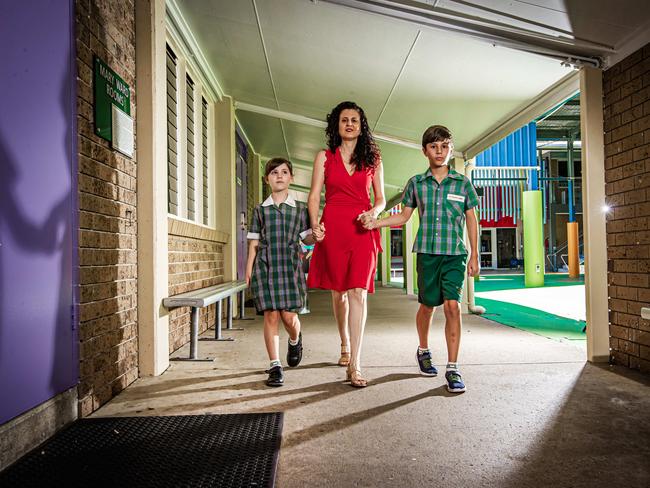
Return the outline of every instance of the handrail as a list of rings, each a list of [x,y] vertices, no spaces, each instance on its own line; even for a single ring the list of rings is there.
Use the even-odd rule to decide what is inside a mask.
[[[560,247],[556,248],[555,252],[549,252],[549,256],[554,254],[556,255],[561,252],[568,248],[568,240],[565,244]],[[582,242],[579,246],[579,248],[584,247],[583,234],[580,234],[578,237],[579,243]]]
[[[560,257],[562,261],[567,268],[569,267],[567,261],[566,263],[565,257],[569,258],[568,257],[568,254],[561,254]],[[579,255],[579,265],[582,264],[584,264],[584,257],[583,255],[581,259]]]
[[[546,258],[553,272],[558,270],[557,260],[558,254],[566,267],[568,266],[566,262],[562,256],[568,256],[568,254],[560,254],[564,251],[568,249],[568,240],[566,243],[559,247],[553,252],[546,253]],[[579,244],[578,249],[579,255],[582,249],[584,255],[584,245],[583,234],[578,235]],[[584,263],[584,257],[582,261]]]

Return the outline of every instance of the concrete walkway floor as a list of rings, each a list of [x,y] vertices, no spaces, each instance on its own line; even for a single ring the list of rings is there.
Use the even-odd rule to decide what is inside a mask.
[[[230,332],[236,342],[199,342],[199,353],[219,358],[213,363],[173,362],[168,371],[158,377],[141,378],[101,409],[94,416],[266,412],[285,411],[285,419],[277,487],[305,487],[650,487],[650,378],[610,367],[587,364],[580,348],[491,322],[476,316],[464,316],[461,356],[461,369],[469,391],[455,396],[445,390],[443,377],[420,377],[414,358],[417,341],[413,320],[418,303],[395,288],[380,288],[369,299],[369,313],[363,352],[364,372],[371,384],[366,389],[355,389],[343,382],[345,370],[335,365],[339,355],[339,342],[327,292],[315,292],[310,295],[311,314],[302,316],[305,349],[303,362],[298,368],[286,371],[286,386],[272,390],[264,385],[266,362],[260,317],[242,323],[246,330]],[[435,363],[444,366],[446,359],[441,309],[436,313],[431,337]],[[174,355],[187,356],[189,346],[185,346]],[[286,354],[286,334],[281,335],[282,352]]]

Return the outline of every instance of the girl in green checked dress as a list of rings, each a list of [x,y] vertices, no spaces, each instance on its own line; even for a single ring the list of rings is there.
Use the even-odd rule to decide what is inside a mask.
[[[300,363],[302,356],[302,336],[298,312],[306,305],[307,287],[300,257],[300,240],[310,245],[324,237],[324,230],[320,229],[312,235],[306,204],[295,200],[288,194],[288,188],[293,176],[292,163],[279,157],[268,161],[265,168],[265,179],[271,188],[272,193],[263,203],[255,207],[248,236],[249,249],[246,273],[246,280],[251,289],[257,312],[264,315],[264,338],[270,361],[269,377],[266,381],[267,386],[283,386],[284,376],[279,354],[279,322],[282,321],[289,335],[287,358],[287,364],[293,368]]]

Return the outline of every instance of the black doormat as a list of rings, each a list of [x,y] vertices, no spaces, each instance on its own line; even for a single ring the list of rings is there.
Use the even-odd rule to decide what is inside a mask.
[[[58,433],[42,445],[0,473],[0,487],[122,487],[126,488],[135,487],[202,487],[274,487],[283,420],[282,413],[261,414],[96,418],[79,420]]]

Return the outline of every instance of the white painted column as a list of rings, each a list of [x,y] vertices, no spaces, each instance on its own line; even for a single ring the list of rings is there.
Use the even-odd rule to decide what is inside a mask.
[[[465,279],[463,287],[463,291],[461,305],[461,313],[469,313],[468,301],[469,297],[470,290],[468,288],[468,278],[465,274]],[[464,175],[466,174],[465,162],[463,158],[455,157],[450,161],[451,167],[457,172]],[[467,233],[467,228],[465,225],[464,234],[464,239],[466,243],[469,252],[469,241]],[[480,239],[480,235],[476,237]],[[480,261],[480,255],[479,257],[479,263]],[[473,289],[472,292],[473,295]]]
[[[475,284],[474,277],[466,277],[466,280],[464,290],[464,298],[461,304],[461,311],[465,313],[470,313],[481,314],[485,312],[485,308],[481,306],[477,306],[475,302]],[[479,267],[481,263],[481,228],[479,224],[477,227],[477,256]],[[475,160],[473,157],[464,168],[465,170],[465,175],[472,181],[472,172],[475,167]],[[471,252],[471,248],[466,225],[464,234],[465,242],[467,247]],[[476,211],[477,220],[480,221],[480,218],[477,206]]]
[[[138,174],[137,181],[138,271],[138,325],[139,371],[142,376],[159,375],[169,367],[169,328],[167,311],[162,305],[162,299],[168,295],[168,235],[167,212],[167,173],[166,158],[167,138],[166,113],[165,4],[165,0],[136,0],[136,76],[137,116],[136,121]]]
[[[215,149],[216,173],[216,229],[228,235],[228,240],[223,249],[224,257],[224,281],[231,281],[237,279],[236,230],[238,219],[236,212],[236,178],[235,113],[232,99],[228,97],[223,97],[222,101],[215,103],[216,139]]]
[[[602,209],[605,204],[605,179],[602,75],[602,71],[594,68],[583,67],[580,72],[580,97],[582,151],[582,183],[585,266],[585,287],[587,334],[587,352],[588,360],[594,362],[607,362],[609,358],[609,327],[607,269],[606,219]]]

